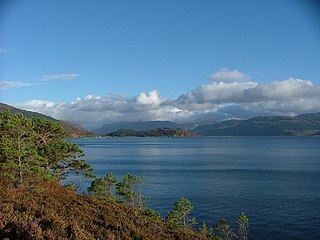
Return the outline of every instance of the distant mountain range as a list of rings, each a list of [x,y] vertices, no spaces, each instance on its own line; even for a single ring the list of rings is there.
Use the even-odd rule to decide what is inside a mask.
[[[100,128],[94,131],[96,134],[103,135],[118,131],[120,129],[140,131],[148,131],[156,129],[184,129],[198,135],[207,136],[307,136],[320,135],[320,112],[318,113],[314,113],[302,114],[294,117],[282,116],[256,117],[245,120],[229,120],[221,122],[216,122],[211,119],[199,120],[187,123],[177,123],[169,121],[148,121],[126,122],[120,122],[104,125]],[[94,134],[72,123],[65,121],[60,121],[48,116],[39,113],[27,111],[15,108],[6,104],[0,103],[0,112],[7,111],[14,113],[22,113],[28,117],[42,117],[54,121],[59,121],[62,125],[69,133],[70,137],[92,137]]]
[[[215,123],[215,121],[211,119],[205,119],[203,120],[198,120],[191,122],[183,123],[179,123],[168,121],[145,121],[125,122],[123,121],[104,125],[98,129],[93,131],[97,134],[101,135],[105,135],[109,133],[114,132],[120,129],[142,130],[149,130],[163,128],[169,128],[184,129],[189,131],[196,128],[196,127]]]
[[[221,122],[216,122],[212,120],[201,120],[193,122],[180,124],[168,121],[153,121],[125,122],[121,122],[105,125],[96,131],[97,134],[105,135],[111,132],[114,132],[120,129],[141,130],[148,130],[160,128],[180,128],[185,129],[199,135],[206,136],[301,136],[320,135],[320,113],[310,113],[306,114],[302,114],[294,117],[282,116],[256,117],[245,120],[229,120]]]
[[[195,133],[206,136],[303,136],[320,135],[320,113],[311,113],[307,114],[303,114],[293,117],[280,116],[264,117],[257,117],[246,120],[231,120],[205,125],[199,126],[191,131]]]
[[[23,113],[26,117],[30,118],[35,117],[39,117],[47,119],[53,121],[58,122],[68,131],[69,135],[69,137],[73,138],[86,137],[93,136],[94,134],[90,132],[79,126],[67,121],[63,121],[55,119],[46,115],[35,112],[22,110],[6,104],[2,103],[0,103],[0,112],[4,112],[7,111],[16,114]]]

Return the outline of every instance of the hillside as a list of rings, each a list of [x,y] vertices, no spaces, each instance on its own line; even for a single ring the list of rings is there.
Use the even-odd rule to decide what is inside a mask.
[[[30,240],[51,239],[80,239],[84,240],[103,239],[121,239],[125,240],[134,239],[143,239],[147,240],[158,239],[191,239],[206,239],[206,238],[188,229],[182,230],[171,230],[163,219],[150,216],[141,210],[115,203],[110,204],[105,201],[88,196],[78,195],[74,190],[62,187],[57,183],[40,183],[31,187],[9,188],[5,183],[0,181],[0,225],[0,239]]]
[[[36,117],[44,118],[53,121],[58,122],[68,131],[69,135],[69,137],[73,138],[86,137],[90,137],[94,135],[94,134],[84,129],[79,126],[67,121],[63,121],[55,119],[49,116],[35,112],[19,109],[9,105],[2,103],[0,103],[0,112],[4,112],[7,111],[16,114],[22,113],[23,114],[27,117],[29,118]]]
[[[156,128],[158,129],[144,130],[123,129],[120,129],[114,132],[108,134],[105,136],[114,137],[196,137],[197,135],[180,128]]]
[[[108,124],[103,125],[102,127],[94,131],[96,134],[105,135],[109,133],[114,132],[120,129],[124,129],[143,130],[148,130],[160,128],[181,128],[181,125],[177,123],[169,121],[138,121],[136,122],[119,122]]]
[[[311,113],[307,114],[303,114],[293,117],[280,116],[264,117],[257,117],[246,120],[230,120],[212,124],[200,126],[194,129],[193,132],[199,134],[207,136],[302,136],[319,135],[320,129],[320,113]]]

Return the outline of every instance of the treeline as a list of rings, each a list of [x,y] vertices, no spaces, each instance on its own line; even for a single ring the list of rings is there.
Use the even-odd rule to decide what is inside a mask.
[[[238,230],[233,229],[224,219],[210,228],[203,222],[201,229],[196,230],[197,220],[189,216],[193,206],[185,197],[176,202],[173,209],[164,220],[158,212],[147,208],[146,201],[147,197],[143,196],[140,190],[143,184],[143,177],[139,177],[128,174],[120,181],[110,173],[99,178],[91,174],[92,168],[81,158],[85,155],[78,146],[65,140],[67,133],[58,123],[40,118],[26,118],[23,114],[14,115],[6,112],[0,114],[0,239],[142,239],[247,239],[249,222],[245,214],[240,214],[238,221]],[[88,195],[80,195],[70,188],[72,184],[67,187],[61,187],[60,181],[71,175],[82,177],[90,177],[94,179],[88,189]]]
[[[88,192],[95,196],[97,198],[111,203],[116,202],[126,204],[144,211],[145,214],[153,218],[161,218],[159,213],[151,209],[146,208],[147,204],[146,203],[147,197],[141,194],[140,190],[143,184],[143,177],[127,174],[123,177],[123,181],[119,181],[113,174],[109,172],[104,177],[96,178],[88,188]],[[238,225],[238,229],[231,228],[226,219],[222,219],[212,227],[208,227],[205,221],[198,230],[199,233],[207,239],[214,240],[233,240],[231,239],[247,240],[248,238],[249,221],[247,217],[243,212],[239,216],[237,221]],[[174,204],[173,210],[169,212],[165,220],[171,229],[187,231],[194,230],[198,223],[196,219],[190,217],[190,214],[193,209],[192,203],[186,198],[183,197]]]

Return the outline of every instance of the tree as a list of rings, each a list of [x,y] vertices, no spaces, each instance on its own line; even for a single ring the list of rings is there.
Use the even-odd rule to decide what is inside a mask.
[[[227,240],[232,240],[236,238],[236,235],[233,228],[231,228],[227,221],[224,219],[222,219],[218,222],[220,223],[215,224],[214,228],[222,237],[222,239]]]
[[[91,183],[90,187],[88,187],[88,192],[93,193],[96,197],[100,199],[104,199],[108,201],[114,202],[115,201],[115,197],[113,195],[113,189],[111,188],[115,187],[118,182],[117,178],[111,173],[107,173],[105,177],[97,178],[93,181]]]
[[[2,177],[9,179],[18,183],[21,185],[24,181],[28,173],[34,172],[40,169],[34,168],[35,165],[40,164],[40,160],[39,160],[34,142],[36,138],[35,134],[32,130],[33,128],[33,124],[30,120],[25,118],[22,114],[16,115],[12,115],[6,112],[0,114],[0,160],[1,165],[0,165]]]
[[[169,213],[167,217],[167,221],[173,228],[180,227],[192,227],[192,225],[196,224],[196,222],[195,218],[189,218],[189,216],[188,216],[193,209],[193,207],[191,203],[188,199],[183,197],[178,201],[175,204],[174,210],[173,210]]]
[[[122,197],[124,203],[127,203],[131,205],[140,209],[144,208],[146,204],[145,201],[147,198],[141,194],[141,193],[140,189],[144,182],[143,181],[143,177],[138,177],[130,174],[126,174],[124,177],[122,182],[118,182],[116,185],[116,193],[121,197]]]
[[[77,160],[84,155],[78,146],[65,140],[66,132],[58,123],[39,118],[29,119],[22,114],[14,115],[7,112],[0,113],[0,166],[2,178],[11,180],[14,184],[21,185],[25,183],[31,184],[34,181],[54,179],[62,179],[68,173],[72,173],[77,174],[81,172],[91,171],[90,165],[86,164],[84,160]]]
[[[241,213],[239,216],[237,221],[239,226],[238,231],[238,239],[241,240],[246,240],[248,239],[248,235],[249,221],[247,217],[244,213]]]
[[[67,132],[59,123],[50,121],[43,118],[33,118],[34,128],[37,138],[37,149],[39,157],[43,160],[41,167],[48,170],[52,170],[55,176],[60,179],[64,179],[66,175],[71,173],[75,175],[79,174],[81,172],[87,172],[92,170],[89,164],[88,164],[83,160],[78,159],[84,156],[83,151],[76,145],[65,140],[67,136]]]

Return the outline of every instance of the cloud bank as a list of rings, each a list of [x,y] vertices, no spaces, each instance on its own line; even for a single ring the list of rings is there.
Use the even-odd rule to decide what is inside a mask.
[[[126,97],[117,95],[99,96],[95,96],[89,95],[83,98],[78,98],[72,102],[68,103],[56,103],[48,101],[38,100],[23,103],[15,104],[15,106],[23,109],[40,112],[56,118],[71,121],[92,129],[99,127],[103,124],[119,121],[160,120],[169,120],[181,122],[195,120],[195,119],[212,117],[218,120],[222,120],[234,118],[247,118],[259,115],[295,115],[307,112],[320,112],[320,86],[315,86],[311,81],[294,78],[290,78],[265,84],[258,83],[253,81],[245,74],[237,70],[223,69],[211,75],[214,80],[200,86],[173,99],[169,99],[161,96],[159,92],[155,90],[148,92],[143,92],[136,96],[132,97]]]

